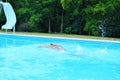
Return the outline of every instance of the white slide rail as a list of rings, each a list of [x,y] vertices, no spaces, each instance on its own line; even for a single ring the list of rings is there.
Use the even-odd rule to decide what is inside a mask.
[[[2,8],[3,7],[6,18],[6,22],[2,27],[3,30],[4,28],[7,32],[7,29],[13,29],[13,32],[15,32],[15,28],[16,20],[16,16],[12,6],[9,2],[4,2],[0,1],[0,4],[2,4]]]

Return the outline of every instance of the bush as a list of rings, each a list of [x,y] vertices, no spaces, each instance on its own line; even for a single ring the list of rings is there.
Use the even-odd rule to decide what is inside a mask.
[[[33,31],[32,26],[30,24],[26,23],[21,23],[23,24],[20,24],[17,28],[18,31],[31,32]]]

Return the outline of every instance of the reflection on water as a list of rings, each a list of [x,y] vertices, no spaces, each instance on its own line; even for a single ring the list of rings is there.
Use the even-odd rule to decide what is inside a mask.
[[[107,54],[108,52],[107,48],[104,48],[100,50],[100,53]]]

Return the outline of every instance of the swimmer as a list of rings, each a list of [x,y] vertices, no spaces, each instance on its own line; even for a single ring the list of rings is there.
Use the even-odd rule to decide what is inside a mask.
[[[43,47],[48,48],[59,50],[63,51],[67,51],[66,50],[63,46],[56,44],[50,43],[52,44],[47,45],[39,46],[39,48]]]

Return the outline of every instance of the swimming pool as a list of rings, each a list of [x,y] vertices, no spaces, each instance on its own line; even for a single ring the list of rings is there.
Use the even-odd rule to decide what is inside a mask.
[[[90,40],[74,39],[56,38],[52,37],[32,36],[16,35],[0,34],[0,80],[120,80],[120,42],[99,41],[95,40]],[[67,52],[62,52],[60,51],[47,48],[38,48],[39,45],[48,44],[49,44],[52,43],[60,44],[66,48]]]

